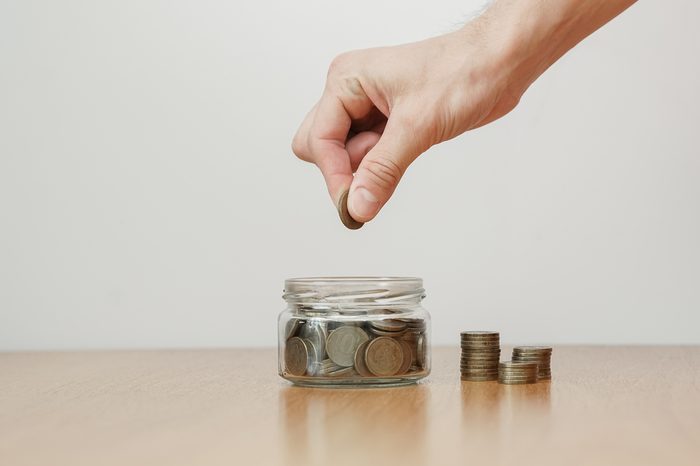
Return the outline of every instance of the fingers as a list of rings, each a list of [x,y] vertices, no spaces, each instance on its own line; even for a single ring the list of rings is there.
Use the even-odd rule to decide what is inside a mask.
[[[371,131],[364,131],[349,139],[346,143],[346,149],[349,155],[352,171],[355,172],[358,168],[362,160],[371,149],[376,145],[379,140],[381,135],[379,132]]]
[[[324,177],[330,195],[335,205],[342,193],[348,189],[352,181],[352,169],[349,155],[345,147],[345,140],[351,125],[351,119],[339,99],[332,95],[325,93],[317,106],[313,121],[308,134],[308,146],[310,153],[310,160],[317,165]]]
[[[374,218],[385,203],[389,200],[405,171],[424,149],[407,119],[401,117],[397,109],[389,118],[385,130],[377,142],[361,160],[351,185],[348,201],[349,212],[354,219],[361,222],[366,222]]]
[[[310,111],[293,139],[292,149],[300,159],[317,164],[323,175],[329,192],[335,205],[343,192],[348,190],[353,179],[352,174],[361,159],[379,137],[361,133],[348,139],[352,122],[368,117],[373,108],[372,101],[368,98],[358,79],[329,79],[325,92],[316,106]],[[350,149],[346,149],[346,140],[350,145]]]
[[[297,131],[292,141],[292,149],[296,156],[300,159],[307,162],[311,162],[311,153],[308,147],[309,134],[315,115],[318,104],[315,104],[305,117],[301,125]]]

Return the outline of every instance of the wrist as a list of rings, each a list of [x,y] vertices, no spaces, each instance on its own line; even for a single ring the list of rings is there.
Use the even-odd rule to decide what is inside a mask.
[[[509,92],[521,96],[529,86],[556,61],[582,40],[633,4],[636,0],[497,0],[477,20],[476,28],[487,38],[481,42],[487,44],[507,82]]]
[[[533,14],[521,5],[528,2],[513,2],[506,0],[497,2],[479,18],[476,27],[486,38],[481,42],[489,49],[486,53],[491,57],[492,71],[503,81],[507,92],[519,98],[538,77],[562,55],[566,52],[567,37],[572,27],[571,20],[562,11],[541,8]]]

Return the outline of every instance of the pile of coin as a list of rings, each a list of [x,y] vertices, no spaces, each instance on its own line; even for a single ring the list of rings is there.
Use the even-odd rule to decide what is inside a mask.
[[[513,348],[512,357],[512,361],[516,362],[533,362],[538,364],[538,380],[547,380],[551,379],[551,363],[552,347],[542,346],[519,346]]]
[[[427,369],[427,337],[425,320],[409,318],[374,318],[362,321],[336,321],[316,318],[300,319],[294,318],[287,323],[284,351],[284,375],[294,378],[319,377],[333,379],[386,378],[424,374]]]
[[[488,381],[497,380],[499,372],[500,346],[499,332],[483,331],[466,331],[461,333],[461,359],[460,363],[461,379],[471,381]]]
[[[535,362],[512,362],[500,362],[498,370],[498,382],[504,384],[525,384],[536,383],[538,380],[538,364]]]
[[[461,379],[469,381],[491,381],[496,380],[504,384],[519,384],[534,383],[540,380],[551,380],[551,362],[552,348],[547,346],[521,346],[513,348],[512,361],[499,363],[500,357],[500,341],[498,332],[488,331],[465,331],[460,333],[461,339],[461,356],[460,365]]]

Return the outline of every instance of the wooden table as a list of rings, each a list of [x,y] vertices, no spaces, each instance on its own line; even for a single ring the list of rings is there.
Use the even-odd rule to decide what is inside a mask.
[[[3,466],[40,465],[293,465],[431,464],[436,465],[520,464],[555,465],[700,465],[700,347],[555,347],[553,358],[554,381],[525,386],[506,386],[495,383],[459,382],[457,348],[434,349],[433,373],[425,383],[410,387],[375,389],[310,389],[291,386],[276,375],[276,351],[268,350],[127,351],[54,353],[0,353],[0,462]]]

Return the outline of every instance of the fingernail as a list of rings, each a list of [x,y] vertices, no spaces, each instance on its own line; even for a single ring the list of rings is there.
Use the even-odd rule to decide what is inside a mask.
[[[358,220],[367,220],[373,218],[379,210],[380,206],[378,199],[369,191],[365,188],[359,187],[350,191],[350,208],[354,217]]]

